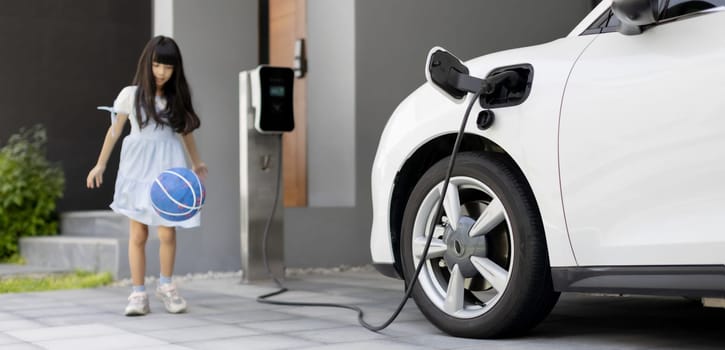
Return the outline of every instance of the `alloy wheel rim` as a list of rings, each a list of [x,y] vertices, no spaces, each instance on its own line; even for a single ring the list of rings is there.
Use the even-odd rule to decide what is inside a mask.
[[[418,278],[418,282],[428,298],[437,308],[451,316],[463,319],[475,318],[484,314],[497,304],[510,282],[514,249],[509,216],[498,197],[490,188],[480,181],[471,177],[459,176],[451,178],[444,203],[441,217],[435,219],[434,212],[441,195],[442,182],[431,189],[422,202],[418,210],[413,227],[412,240],[413,261],[417,265],[422,257],[422,253],[431,225],[435,225],[434,236],[423,268]]]

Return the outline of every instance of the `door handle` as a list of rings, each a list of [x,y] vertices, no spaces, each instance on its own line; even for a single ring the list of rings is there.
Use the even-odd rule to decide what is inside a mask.
[[[300,38],[295,41],[294,56],[293,67],[295,78],[300,79],[306,76],[307,70],[307,64],[305,38]]]

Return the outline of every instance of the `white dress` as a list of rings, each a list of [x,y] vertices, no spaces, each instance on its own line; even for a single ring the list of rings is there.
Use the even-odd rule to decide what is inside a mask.
[[[121,91],[114,102],[114,111],[119,114],[127,114],[131,125],[131,133],[123,139],[120,160],[113,201],[109,206],[113,211],[124,215],[134,220],[147,225],[190,228],[200,226],[200,212],[188,220],[177,222],[169,221],[159,216],[154,210],[151,203],[150,190],[155,179],[162,171],[174,167],[188,167],[185,154],[184,147],[178,134],[168,125],[162,127],[152,119],[142,130],[139,126],[136,116],[134,105],[136,86],[128,86]],[[156,97],[156,111],[162,110],[167,102],[161,97]]]

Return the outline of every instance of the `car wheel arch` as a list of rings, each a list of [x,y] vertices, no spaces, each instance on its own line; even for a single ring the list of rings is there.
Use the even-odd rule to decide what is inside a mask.
[[[402,277],[402,270],[400,252],[400,236],[404,211],[413,189],[425,172],[429,168],[442,159],[449,156],[455,142],[456,134],[452,133],[436,137],[423,144],[414,151],[403,164],[395,177],[389,210],[389,230],[395,260],[394,265],[398,275]],[[480,135],[469,133],[465,133],[458,152],[491,152],[503,157],[523,175],[519,166],[507,151],[491,140]]]

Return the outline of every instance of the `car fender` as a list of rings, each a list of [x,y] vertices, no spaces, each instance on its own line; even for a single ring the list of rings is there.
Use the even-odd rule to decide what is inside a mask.
[[[563,94],[569,74],[576,60],[595,36],[577,36],[559,39],[546,44],[501,52],[477,58],[466,62],[472,76],[485,77],[494,69],[519,64],[531,64],[534,68],[532,88],[529,97],[520,105],[495,109],[495,123],[489,128],[481,131],[476,125],[476,116],[482,109],[479,104],[475,103],[466,127],[466,133],[478,135],[496,144],[514,160],[530,184],[542,216],[552,266],[575,266],[576,262],[567,233],[562,206],[558,167],[558,123]],[[454,103],[428,84],[423,84],[399,104],[385,127],[378,146],[372,171],[373,222],[371,236],[371,253],[374,264],[394,264],[396,255],[392,250],[390,215],[395,178],[405,163],[419,148],[437,137],[457,133],[464,113],[472,95],[467,96],[464,103]]]

